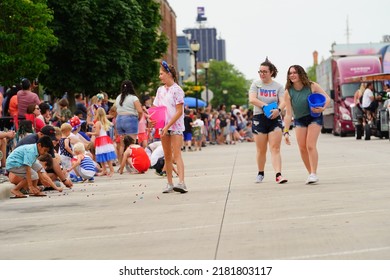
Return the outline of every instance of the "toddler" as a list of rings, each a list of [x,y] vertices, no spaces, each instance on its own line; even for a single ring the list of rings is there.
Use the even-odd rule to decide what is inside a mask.
[[[74,145],[74,150],[75,156],[72,161],[72,166],[66,171],[70,172],[71,177],[73,175],[75,179],[72,180],[75,182],[82,182],[86,180],[90,182],[94,182],[94,178],[96,171],[96,164],[92,159],[92,158],[85,154],[85,149],[84,145],[80,142],[79,142]]]
[[[68,123],[65,123],[61,125],[61,138],[59,142],[59,153],[61,160],[62,165],[64,169],[67,169],[71,167],[71,159],[73,158],[73,154],[72,147],[70,140],[70,135],[72,130],[72,126]]]

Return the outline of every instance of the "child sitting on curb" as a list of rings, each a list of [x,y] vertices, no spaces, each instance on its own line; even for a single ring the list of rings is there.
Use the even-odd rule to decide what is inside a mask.
[[[73,176],[72,181],[77,182],[82,182],[87,180],[90,182],[94,182],[94,178],[96,171],[96,163],[89,156],[85,154],[85,148],[83,144],[84,143],[79,142],[74,145],[74,150],[75,156],[72,160],[72,166],[66,171],[71,172],[70,175],[72,178]],[[70,171],[73,170],[73,172]]]

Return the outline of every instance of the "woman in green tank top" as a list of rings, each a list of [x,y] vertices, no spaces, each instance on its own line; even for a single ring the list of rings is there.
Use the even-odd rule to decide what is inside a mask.
[[[323,122],[322,114],[318,117],[311,117],[310,110],[314,113],[322,113],[330,102],[330,98],[318,84],[310,81],[303,67],[298,65],[294,65],[289,67],[287,75],[287,80],[284,97],[286,106],[285,127],[283,134],[285,138],[286,144],[290,145],[290,142],[288,129],[290,126],[293,114],[294,112],[295,133],[302,160],[309,174],[305,184],[316,184],[319,180],[317,176],[318,159],[317,142]],[[326,99],[325,105],[323,107],[309,108],[308,97],[313,92],[323,94]]]

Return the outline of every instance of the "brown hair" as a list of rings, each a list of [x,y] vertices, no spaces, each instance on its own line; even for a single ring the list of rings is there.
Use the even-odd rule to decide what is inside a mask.
[[[171,75],[175,83],[178,83],[177,74],[175,67],[171,64],[168,65],[168,69],[165,68],[163,63],[165,62],[166,63],[165,61],[162,61],[160,65],[160,69],[164,71],[166,73],[172,74]]]
[[[37,106],[39,105],[32,104],[28,105],[27,110],[27,112],[26,110],[27,114],[33,114],[35,110],[36,106]]]
[[[64,107],[68,107],[69,105],[69,103],[67,99],[63,98],[58,102],[58,104],[59,106]]]
[[[288,90],[293,86],[293,84],[290,79],[289,77],[290,69],[293,68],[295,69],[298,75],[300,80],[302,83],[304,87],[311,87],[312,82],[309,79],[306,72],[302,66],[298,65],[293,65],[289,67],[287,73],[287,80],[285,88]]]
[[[275,65],[268,60],[268,57],[266,57],[266,60],[259,65],[261,66],[265,66],[269,68],[270,72],[272,72],[272,73],[271,77],[276,78],[278,71]]]

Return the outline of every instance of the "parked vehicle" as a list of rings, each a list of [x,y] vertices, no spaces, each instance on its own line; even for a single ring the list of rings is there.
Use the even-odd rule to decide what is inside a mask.
[[[324,122],[322,132],[331,132],[335,135],[345,136],[349,134],[351,135],[355,134],[355,128],[352,120],[351,105],[354,104],[353,99],[355,93],[360,86],[360,81],[355,82],[347,79],[352,77],[380,73],[381,71],[381,64],[379,58],[376,56],[366,55],[368,56],[331,57],[320,63],[317,68],[317,81],[320,85],[331,97],[332,101],[329,107],[323,112]]]
[[[389,112],[388,107],[384,105],[389,97],[385,91],[383,91],[383,83],[389,81],[390,81],[390,73],[380,73],[378,74],[368,75],[364,75],[352,77],[347,79],[348,82],[357,83],[373,82],[374,86],[374,92],[379,101],[379,105],[373,121],[368,123],[366,114],[357,106],[352,107],[352,114],[355,127],[355,133],[356,139],[360,139],[364,136],[364,140],[370,140],[372,135],[381,138],[390,138],[389,119]]]

